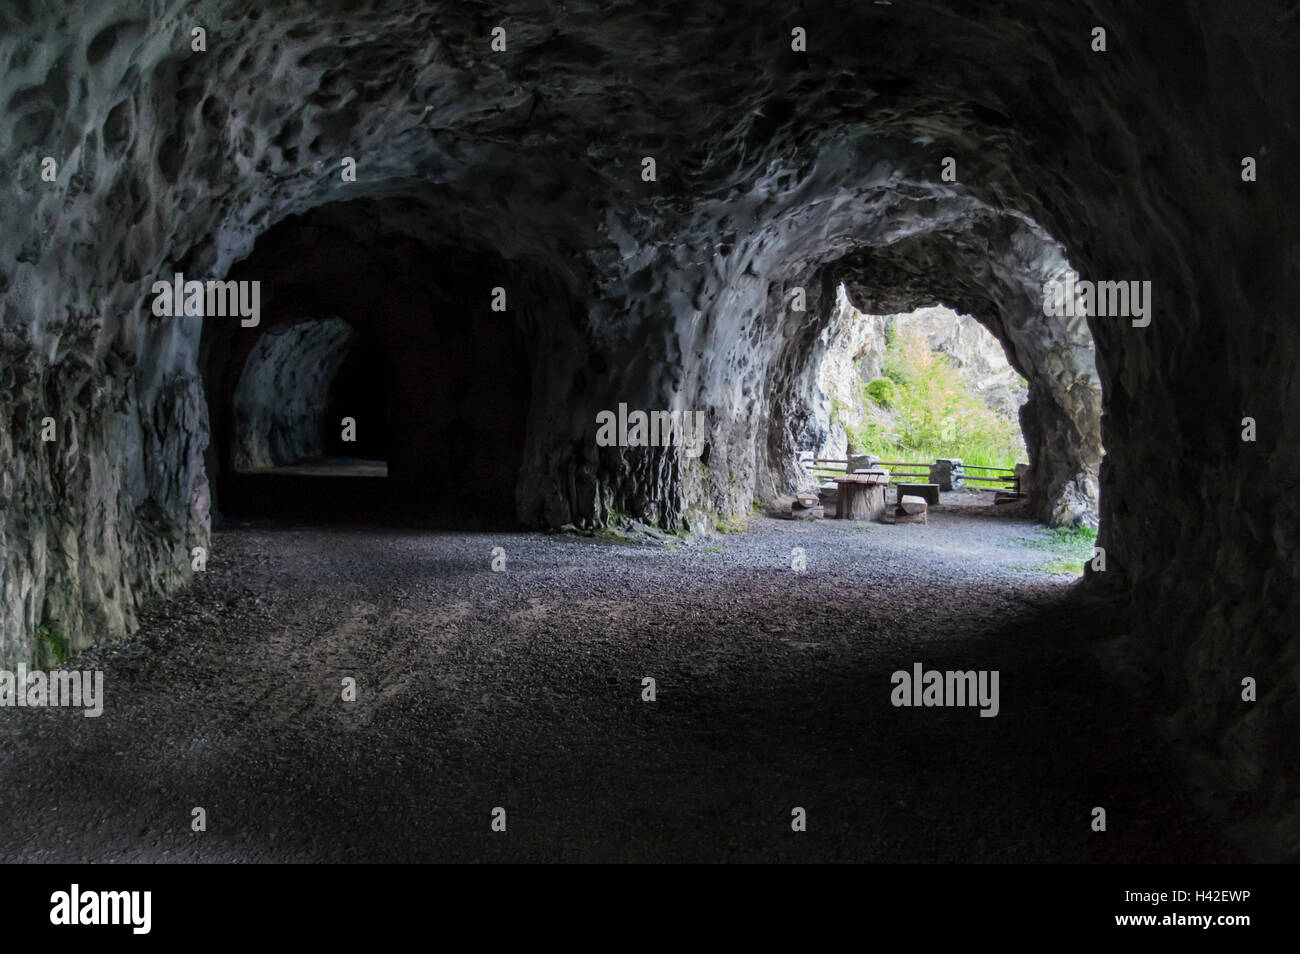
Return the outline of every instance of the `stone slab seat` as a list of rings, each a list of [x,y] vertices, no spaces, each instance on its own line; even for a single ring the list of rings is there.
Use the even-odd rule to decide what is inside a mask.
[[[940,485],[936,483],[898,483],[897,489],[900,500],[905,495],[921,497],[928,505],[938,505],[940,501]]]
[[[916,522],[928,523],[927,515],[928,511],[928,503],[923,497],[915,495],[901,495],[895,513],[895,523]]]

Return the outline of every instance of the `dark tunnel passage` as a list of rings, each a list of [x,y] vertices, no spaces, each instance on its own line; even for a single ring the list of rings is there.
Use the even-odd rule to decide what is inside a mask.
[[[361,520],[468,526],[517,524],[515,489],[519,477],[531,395],[529,354],[522,330],[512,314],[491,312],[484,293],[504,270],[493,254],[427,244],[402,232],[384,230],[384,204],[361,201],[293,217],[268,231],[228,275],[235,281],[259,281],[264,317],[256,330],[208,319],[201,345],[213,438],[207,456],[217,512],[232,518],[261,517],[322,521]],[[286,432],[275,441],[264,432]],[[265,452],[247,445],[272,444]]]
[[[372,338],[368,336],[347,354],[332,381],[324,405],[324,451],[327,456],[387,461],[393,451],[394,432],[387,390],[382,383],[388,378],[382,352]],[[367,427],[345,437],[342,421],[347,417],[367,422]],[[340,422],[340,427],[331,426],[334,422]]]
[[[0,859],[177,860],[1293,861],[1300,857],[1300,653],[1294,631],[1300,580],[1300,378],[1298,167],[1300,16],[1281,0],[1212,5],[1007,1],[972,12],[951,1],[752,3],[743,11],[617,0],[587,5],[318,0],[269,9],[217,0],[33,4],[0,2],[0,159],[12,177],[0,215],[0,666],[103,667],[114,700],[101,719],[43,720],[0,706],[0,789],[30,793],[0,814]],[[877,317],[939,304],[978,320],[1026,382],[1024,505],[965,509],[940,496],[915,512],[821,514],[799,454],[830,434],[819,369],[850,321],[843,304]],[[891,690],[927,668],[1002,677],[981,711]],[[206,842],[165,826],[200,791],[229,808],[230,827]],[[1052,574],[1061,539],[1098,554],[1083,576]],[[483,845],[486,810],[503,805],[523,837]],[[802,842],[783,842],[794,806],[818,820]],[[44,810],[101,827],[52,835]]]

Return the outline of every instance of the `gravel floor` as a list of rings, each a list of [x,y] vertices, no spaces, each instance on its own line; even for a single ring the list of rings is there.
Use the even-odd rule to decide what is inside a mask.
[[[1141,703],[1123,698],[1093,661],[1089,645],[1113,635],[1109,615],[1080,601],[1071,580],[1032,569],[1054,554],[1022,545],[1034,525],[999,508],[960,506],[947,499],[924,526],[752,519],[748,529],[707,544],[629,547],[569,536],[261,525],[218,532],[207,571],[189,593],[149,613],[139,634],[111,649],[90,651],[70,666],[105,670],[107,708],[98,720],[67,709],[0,709],[0,857],[7,861],[736,861],[1232,861],[1189,810]],[[890,674],[916,662],[935,669],[999,669],[1000,715],[982,719],[975,708],[894,708]],[[1108,809],[1108,832],[1090,831],[1092,806]],[[357,679],[358,702],[341,701],[342,677]],[[506,808],[507,833],[489,830],[496,806]],[[194,806],[207,812],[207,832],[190,831]],[[790,830],[795,806],[807,810],[807,832]],[[657,680],[657,701],[640,699],[645,675]],[[505,548],[506,571],[491,572],[491,550]],[[807,572],[790,569],[795,546],[806,551]]]

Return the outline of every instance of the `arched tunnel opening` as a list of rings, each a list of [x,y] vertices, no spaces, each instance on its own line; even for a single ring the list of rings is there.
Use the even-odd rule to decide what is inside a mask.
[[[0,8],[0,155],[11,176],[0,276],[0,782],[33,795],[0,816],[0,856],[15,860],[1243,862],[1300,858],[1296,702],[1296,374],[1300,330],[1284,309],[1299,294],[1293,15],[1269,0],[1226,8],[1004,3],[973,18],[948,2],[755,6],[744,19],[614,0],[595,9],[322,0],[268,16],[254,5],[105,2]],[[941,306],[979,323],[1027,387],[1015,410],[1027,458],[1013,506],[958,510],[945,504],[943,448],[900,490],[876,479],[886,449],[836,430],[824,368],[861,322]],[[102,715],[36,722],[16,672],[104,674]],[[222,838],[202,840],[170,822],[202,799],[224,807]],[[834,508],[814,467],[844,437]],[[52,836],[41,807],[98,825]],[[49,753],[85,753],[77,773]]]
[[[491,312],[479,294],[508,269],[492,252],[434,244],[421,232],[404,232],[403,218],[420,219],[418,203],[360,200],[319,208],[279,223],[258,238],[250,254],[232,267],[228,280],[258,282],[263,315],[254,329],[213,315],[205,319],[200,352],[213,435],[206,458],[218,515],[327,522],[373,521],[434,526],[516,526],[515,498],[531,396],[528,345],[515,315]]]
[[[978,319],[939,305],[891,315],[869,315],[853,307],[842,284],[835,299],[836,318],[824,333],[827,346],[817,370],[818,401],[799,454],[803,469],[813,475],[826,510],[834,516],[839,493],[834,477],[858,469],[875,469],[889,478],[889,489],[897,498],[900,485],[936,482],[931,489],[948,506],[1000,507],[1003,513],[1021,513],[1029,504],[1029,495],[1018,488],[1029,483],[1030,460],[1041,452],[1029,453],[1021,418],[1030,396],[1028,382],[1012,363],[1006,347]],[[1074,454],[1071,470],[1084,476],[1084,487],[1096,493],[1096,470],[1078,452],[1084,446],[1100,444],[1100,417],[1092,413],[1073,423],[1086,439],[1080,443],[1042,433],[1062,448],[1056,454]],[[1095,495],[1051,507],[1050,520],[1058,525],[1095,528],[1099,512]],[[1076,342],[1078,359],[1070,370],[1074,389],[1093,393],[1092,407],[1100,405],[1100,386],[1093,363],[1088,360],[1092,340],[1081,335]]]

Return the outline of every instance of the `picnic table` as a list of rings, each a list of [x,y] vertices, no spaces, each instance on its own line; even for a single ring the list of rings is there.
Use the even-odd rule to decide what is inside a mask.
[[[885,489],[889,480],[889,475],[883,472],[852,473],[832,478],[838,486],[838,496],[837,517],[841,519],[858,520],[880,520],[885,511]]]

